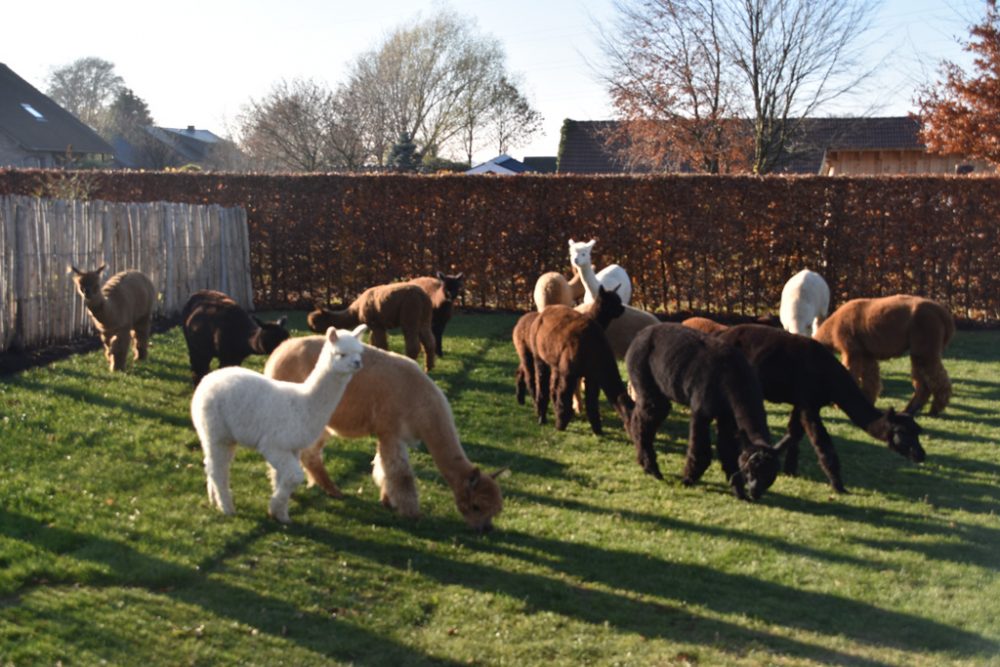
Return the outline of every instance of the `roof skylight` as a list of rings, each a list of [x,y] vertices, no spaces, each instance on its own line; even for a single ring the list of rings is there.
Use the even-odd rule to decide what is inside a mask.
[[[38,111],[31,105],[27,103],[21,103],[22,108],[35,118],[38,121],[46,121],[45,116]]]

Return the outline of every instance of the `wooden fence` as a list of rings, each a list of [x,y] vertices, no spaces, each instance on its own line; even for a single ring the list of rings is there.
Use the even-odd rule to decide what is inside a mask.
[[[179,314],[191,293],[199,289],[216,289],[225,292],[245,308],[253,309],[247,219],[245,209],[175,203],[112,203],[104,201],[63,201],[24,196],[0,196],[0,352],[13,347],[35,348],[59,342],[93,331],[87,311],[71,280],[70,265],[89,271],[106,263],[105,278],[125,269],[136,269],[148,275],[159,292],[155,315],[169,317]]]

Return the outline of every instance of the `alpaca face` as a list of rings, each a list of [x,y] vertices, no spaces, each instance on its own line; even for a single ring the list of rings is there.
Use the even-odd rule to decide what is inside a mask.
[[[463,489],[456,493],[456,505],[470,527],[477,532],[488,532],[493,529],[492,520],[502,509],[502,497],[499,485],[495,478],[504,471],[498,471],[490,475],[483,475],[477,466],[472,472]]]
[[[287,317],[283,317],[276,321],[264,322],[253,318],[260,328],[257,335],[261,346],[265,353],[269,354],[275,350],[281,343],[289,337],[289,333],[285,328],[287,321]]]
[[[331,360],[333,372],[348,374],[354,373],[361,369],[363,346],[358,337],[367,329],[367,325],[361,325],[353,331],[340,330],[330,327],[327,331],[327,344],[331,349]]]
[[[453,302],[457,300],[459,296],[463,291],[464,285],[464,271],[457,274],[448,274],[438,271],[436,275],[438,279],[442,281],[443,289],[447,298]]]
[[[592,264],[591,257],[592,250],[597,240],[592,240],[589,242],[576,242],[570,239],[569,244],[569,251],[571,263],[577,267],[588,266]]]
[[[620,297],[617,293],[617,287],[613,290],[605,290],[603,287],[599,287],[597,298],[594,302],[598,304],[598,320],[609,321],[620,316],[625,312],[625,308]]]
[[[75,267],[71,267],[73,274],[73,279],[78,291],[86,300],[90,300],[101,295],[101,275],[105,268],[105,264],[95,270],[88,272],[81,271]]]
[[[761,445],[749,445],[744,448],[738,459],[739,467],[746,483],[746,489],[751,500],[758,500],[773,483],[777,477],[779,470],[779,456],[777,450],[769,446]]]
[[[890,409],[886,414],[890,425],[888,443],[890,449],[914,462],[919,463],[925,460],[926,454],[919,441],[919,433],[923,430],[908,413],[895,413]]]

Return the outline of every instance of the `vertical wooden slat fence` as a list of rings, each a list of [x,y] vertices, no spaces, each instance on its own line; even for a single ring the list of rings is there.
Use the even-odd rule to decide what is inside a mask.
[[[109,202],[48,200],[25,196],[0,196],[0,352],[14,347],[41,347],[93,331],[87,311],[71,280],[70,265],[87,271],[106,263],[105,279],[124,269],[137,269],[150,277],[159,295],[155,315],[162,318],[178,315],[190,294],[199,289],[217,289],[226,292],[244,308],[253,309],[247,218],[244,208],[159,202],[151,203],[113,203]]]

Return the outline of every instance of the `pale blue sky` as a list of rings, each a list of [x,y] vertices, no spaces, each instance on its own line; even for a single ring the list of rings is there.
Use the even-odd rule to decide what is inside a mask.
[[[510,151],[515,157],[556,154],[562,119],[595,120],[612,116],[605,92],[591,64],[601,65],[597,25],[607,25],[613,17],[612,0],[370,0],[366,2],[331,0],[176,0],[165,2],[51,0],[47,2],[8,3],[4,8],[4,38],[0,43],[0,60],[43,91],[49,70],[85,56],[97,56],[113,62],[126,84],[147,102],[157,124],[172,127],[195,126],[225,135],[250,97],[262,97],[279,79],[310,78],[336,86],[347,64],[360,52],[375,46],[395,27],[443,6],[476,19],[480,31],[498,38],[507,50],[509,69],[521,75],[529,98],[545,118],[544,131],[530,144]],[[915,89],[935,76],[938,62],[943,58],[969,63],[956,40],[968,38],[968,27],[983,16],[984,0],[885,0],[869,35],[871,62],[884,61],[882,73],[871,93],[848,103],[834,113],[866,113],[873,104],[879,115],[902,115],[911,110]],[[476,158],[493,157],[488,148]]]

